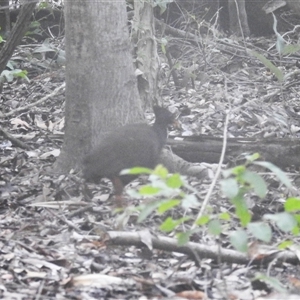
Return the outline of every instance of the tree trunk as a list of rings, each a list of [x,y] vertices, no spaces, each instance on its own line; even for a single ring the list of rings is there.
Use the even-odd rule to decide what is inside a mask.
[[[157,91],[157,79],[159,67],[159,60],[157,52],[157,46],[155,34],[155,24],[153,12],[153,0],[146,1],[134,0],[134,14],[132,30],[132,35],[137,49],[136,56],[136,66],[139,72],[138,79],[138,84],[139,94],[144,105],[151,108],[156,98],[158,98]]]
[[[9,38],[1,50],[0,55],[0,75],[5,68],[8,61],[11,57],[15,49],[20,43],[25,33],[30,22],[30,18],[33,12],[37,2],[37,0],[33,1],[29,0],[25,0],[23,5],[17,19],[16,23],[13,28],[12,30]]]
[[[247,36],[251,35],[250,34],[250,30],[249,29],[247,15],[245,5],[245,0],[228,0],[228,5],[230,24],[230,30],[232,34]]]
[[[84,156],[93,147],[100,143],[104,133],[126,123],[133,123],[142,120],[142,110],[137,88],[137,83],[133,67],[127,22],[126,6],[125,1],[97,1],[88,0],[84,1],[65,1],[66,61],[66,107],[65,117],[66,121],[64,142],[61,153],[55,165],[56,171],[66,172],[73,168],[79,167]]]
[[[10,26],[10,19],[9,4],[9,0],[0,0],[0,31],[2,36],[3,34],[6,39],[9,35],[11,29]]]

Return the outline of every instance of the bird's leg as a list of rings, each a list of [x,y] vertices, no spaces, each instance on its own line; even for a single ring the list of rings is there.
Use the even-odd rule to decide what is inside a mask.
[[[123,193],[124,185],[120,178],[118,177],[112,177],[111,180],[113,184],[115,193],[115,197],[116,203],[117,204],[119,208],[120,207],[124,206],[122,194]]]

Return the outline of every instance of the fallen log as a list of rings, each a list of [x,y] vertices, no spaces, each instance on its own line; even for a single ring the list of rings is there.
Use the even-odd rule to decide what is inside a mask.
[[[269,161],[282,168],[291,167],[300,167],[300,140],[295,138],[265,138],[228,138],[227,142],[227,146],[225,159],[224,163],[236,161],[245,153],[252,154],[256,152],[260,153],[262,160]],[[182,137],[174,139],[168,139],[167,144],[171,147],[173,152],[188,162],[197,162],[218,163],[220,156],[223,143],[223,139],[201,135],[200,136],[186,137]]]

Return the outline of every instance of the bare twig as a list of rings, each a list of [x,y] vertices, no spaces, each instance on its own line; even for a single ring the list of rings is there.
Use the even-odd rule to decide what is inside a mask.
[[[149,235],[147,239],[153,248],[154,249],[159,249],[165,251],[183,253],[188,255],[194,259],[195,252],[200,258],[210,258],[216,261],[221,257],[222,262],[234,263],[247,265],[251,263],[253,265],[259,265],[271,263],[275,258],[277,259],[276,264],[279,265],[284,263],[299,264],[299,261],[297,255],[291,251],[275,251],[271,254],[261,258],[251,259],[248,255],[235,250],[222,248],[217,245],[211,245],[189,242],[182,246],[179,246],[177,239],[166,237]],[[123,245],[142,247],[146,247],[146,245],[143,241],[142,237],[144,233],[138,232],[128,232],[108,231],[106,234],[106,241],[109,240],[111,244],[125,246]],[[99,236],[86,236],[90,239],[95,238],[99,238]]]
[[[68,227],[73,229],[77,232],[80,233],[80,231],[74,224],[69,221],[64,217],[62,217],[58,215],[55,213],[50,209],[45,208],[45,210],[46,210],[51,214],[67,225]]]
[[[48,99],[56,95],[59,91],[65,87],[65,82],[58,87],[51,93],[47,95],[41,99],[37,101],[26,106],[20,107],[8,113],[1,115],[2,118],[4,118],[15,114],[19,112],[24,111],[32,107],[34,107],[42,103]]]
[[[196,219],[196,220],[200,218],[203,214],[208,203],[212,193],[214,189],[221,172],[221,170],[224,160],[227,144],[227,133],[229,118],[229,113],[227,113],[224,126],[223,139],[223,143],[222,150],[220,158],[216,172],[212,182],[209,189],[203,202],[199,213]],[[192,227],[193,230],[196,226],[196,223],[194,223]]]
[[[1,134],[6,138],[11,141],[14,145],[19,147],[23,149],[29,150],[31,149],[30,146],[29,146],[18,139],[14,137],[2,128],[0,126],[0,134]]]

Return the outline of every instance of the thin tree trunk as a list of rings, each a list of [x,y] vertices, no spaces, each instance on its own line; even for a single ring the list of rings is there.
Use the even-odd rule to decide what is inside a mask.
[[[20,43],[26,31],[30,21],[33,12],[36,5],[37,1],[33,0],[25,0],[17,19],[17,21],[12,30],[9,38],[5,44],[4,45],[0,53],[0,74],[5,68],[8,61],[11,57],[15,49]]]
[[[159,67],[159,60],[157,52],[157,46],[155,34],[155,24],[153,12],[153,0],[147,1],[134,0],[134,14],[132,30],[132,35],[135,42],[137,51],[136,54],[136,64],[138,71],[138,87],[140,96],[145,107],[152,107],[158,97],[157,90],[157,79]]]
[[[228,0],[228,5],[230,24],[230,30],[232,34],[240,35],[245,36],[249,36],[250,34],[247,15],[245,5],[245,0]]]

